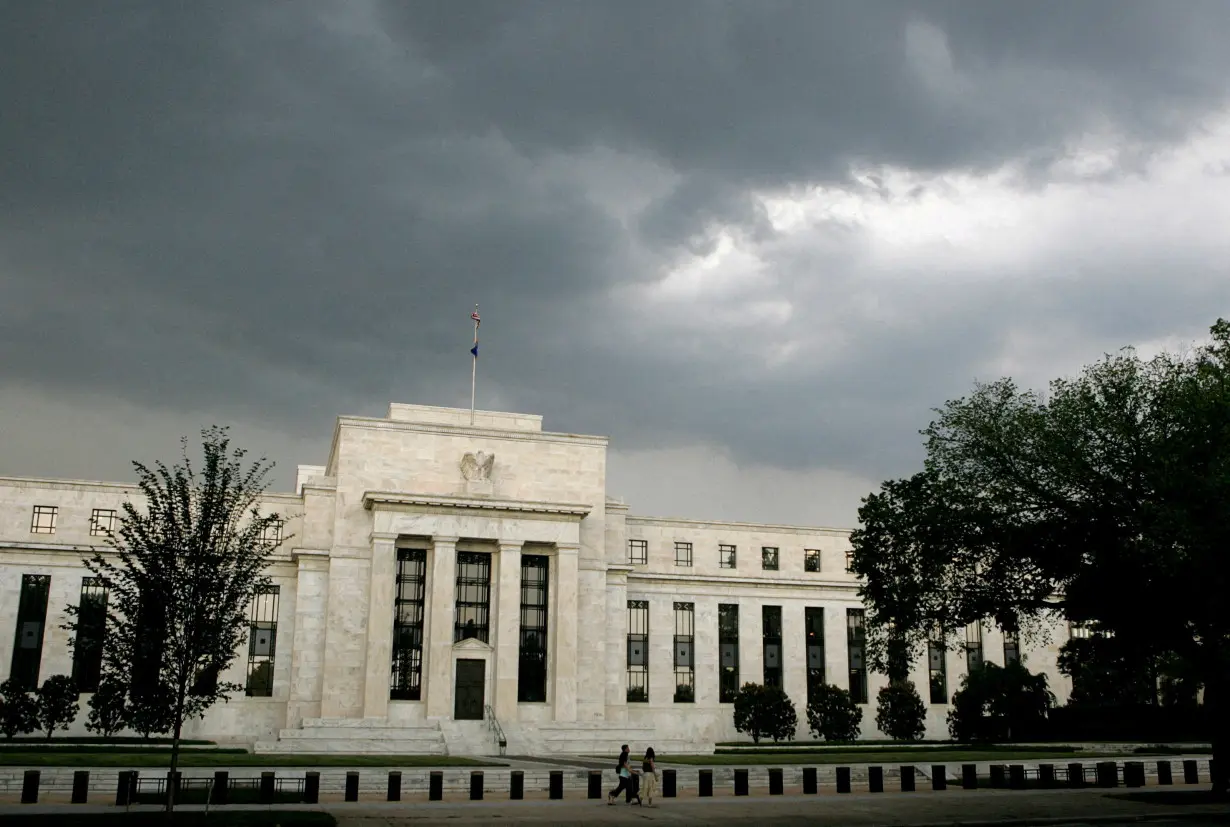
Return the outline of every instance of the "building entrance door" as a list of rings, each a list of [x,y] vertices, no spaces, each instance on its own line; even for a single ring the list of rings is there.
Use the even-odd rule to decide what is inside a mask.
[[[459,659],[456,663],[455,703],[454,720],[482,720],[485,694],[485,661],[475,659]]]

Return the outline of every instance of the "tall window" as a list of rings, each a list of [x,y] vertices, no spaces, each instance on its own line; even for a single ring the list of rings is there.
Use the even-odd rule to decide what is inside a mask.
[[[736,560],[737,549],[735,545],[724,545],[719,545],[719,567],[725,569],[733,569],[737,567]]]
[[[548,591],[549,560],[548,556],[524,554],[521,558],[521,583],[520,638],[518,684],[518,702],[546,702],[547,670]]]
[[[419,549],[398,549],[398,569],[396,583],[390,688],[390,700],[421,700],[426,570],[426,551]]]
[[[739,690],[739,608],[737,604],[719,604],[718,609],[719,669],[719,703],[732,703]]]
[[[94,577],[84,577],[78,606],[76,635],[73,650],[72,676],[78,692],[87,693],[96,691],[100,681],[106,620],[108,592],[105,579]]]
[[[674,657],[675,685],[674,702],[695,702],[694,643],[694,603],[674,602]]]
[[[854,554],[852,550],[846,550],[844,555],[845,557],[845,569],[847,573],[854,573]]]
[[[849,692],[854,703],[864,704],[868,703],[868,682],[865,658],[865,636],[864,613],[863,609],[847,609],[847,636],[849,671]]]
[[[809,705],[825,683],[824,626],[824,610],[820,607],[805,607],[805,639],[807,663],[807,696]]]
[[[1004,665],[1007,666],[1020,661],[1020,650],[1018,633],[1014,631],[1005,630],[1003,634],[1004,654]]]
[[[762,568],[765,570],[778,570],[779,566],[779,549],[776,547],[762,547]]]
[[[972,672],[982,664],[983,660],[982,627],[981,622],[977,621],[966,626],[966,644],[967,670]]]
[[[147,597],[143,595],[138,598],[137,633],[137,644],[133,659],[131,692],[135,695],[163,692],[160,674],[165,645],[166,627],[165,609],[156,597]]]
[[[273,675],[276,652],[277,622],[280,591],[279,586],[269,586],[255,594],[250,611],[249,650],[246,695],[254,697],[272,697]]]
[[[817,549],[805,549],[804,555],[804,566],[805,572],[821,572],[821,551]]]
[[[764,679],[764,685],[771,687],[782,687],[782,670],[781,653],[782,633],[781,606],[762,606],[762,624]]]
[[[633,564],[642,565],[647,563],[647,541],[634,539],[628,541],[629,564]]]
[[[631,702],[648,702],[648,602],[643,600],[631,600],[627,602],[628,618],[627,659],[627,680],[626,701]]]
[[[58,507],[52,506],[41,506],[37,505],[33,507],[31,526],[30,532],[36,534],[55,534]]]
[[[944,704],[948,702],[946,673],[946,648],[942,631],[937,631],[932,633],[928,643],[928,656],[930,699],[930,704]]]
[[[38,683],[50,582],[50,575],[23,575],[19,602],[14,646],[9,677],[17,683],[19,687],[32,691],[37,688]]]
[[[90,521],[90,536],[108,536],[115,530],[117,519],[117,512],[113,509],[102,509],[96,508],[92,510]]]
[[[693,555],[692,543],[688,542],[675,542],[675,565],[689,567],[693,565]]]
[[[454,642],[473,638],[485,643],[489,642],[490,560],[490,554],[470,552],[457,552],[457,563]]]

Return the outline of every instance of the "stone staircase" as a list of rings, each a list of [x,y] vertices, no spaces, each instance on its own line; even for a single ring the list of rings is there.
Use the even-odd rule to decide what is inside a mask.
[[[383,719],[305,718],[300,728],[280,730],[276,741],[258,741],[254,746],[255,754],[325,754],[329,753],[348,754],[448,755],[445,737],[438,722],[430,721],[417,726],[394,725]]]
[[[477,756],[618,755],[621,744],[628,744],[640,754],[649,745],[662,754],[711,753],[715,744],[710,740],[659,737],[651,727],[594,722],[526,724],[493,722],[489,716],[481,720],[448,720],[432,719],[417,725],[394,725],[383,719],[354,719],[326,718],[304,719],[301,728],[280,730],[275,741],[259,741],[253,746],[256,754],[368,754]],[[504,735],[505,745],[501,750],[499,735]]]

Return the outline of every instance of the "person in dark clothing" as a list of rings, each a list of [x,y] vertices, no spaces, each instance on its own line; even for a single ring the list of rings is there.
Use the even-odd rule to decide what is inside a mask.
[[[616,769],[618,780],[618,786],[608,794],[607,804],[614,806],[619,793],[626,790],[627,796],[627,803],[631,803],[632,797],[636,798],[638,805],[640,804],[640,797],[636,792],[635,775],[629,765],[629,759],[630,751],[628,745],[622,745]]]

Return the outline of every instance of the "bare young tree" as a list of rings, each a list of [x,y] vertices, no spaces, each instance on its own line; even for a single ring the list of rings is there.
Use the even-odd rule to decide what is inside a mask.
[[[272,464],[263,458],[244,468],[245,450],[231,447],[226,428],[214,427],[202,431],[203,462],[198,470],[188,458],[186,439],[182,440],[183,461],[170,469],[160,462],[152,469],[134,462],[145,507],[126,502],[117,528],[107,537],[107,548],[86,559],[85,566],[108,584],[109,594],[103,652],[105,676],[125,676],[134,704],[161,706],[172,737],[171,772],[177,771],[182,730],[187,719],[202,716],[215,702],[244,687],[217,679],[232,662],[248,631],[248,609],[255,594],[268,585],[267,569],[272,551],[284,540],[269,530],[282,522],[278,514],[262,514],[260,502]],[[168,785],[167,810],[174,809],[174,790]],[[77,631],[75,616],[70,606],[70,627]]]

